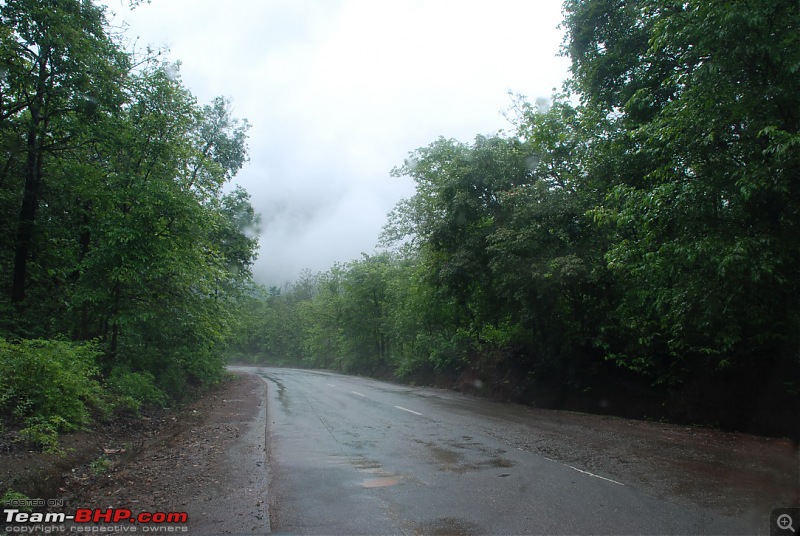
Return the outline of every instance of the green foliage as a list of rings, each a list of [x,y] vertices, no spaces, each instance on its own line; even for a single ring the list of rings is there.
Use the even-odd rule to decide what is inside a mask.
[[[411,257],[398,257],[395,266],[388,283],[389,295],[387,310],[388,324],[387,328],[391,342],[391,364],[396,368],[395,375],[402,376],[432,371],[443,372],[458,370],[466,363],[470,347],[466,342],[475,340],[453,322],[458,307],[442,288],[434,286],[427,275],[425,265],[415,255]]]
[[[45,8],[38,1],[17,0],[0,4],[0,24],[3,28],[3,44],[0,48],[0,62],[4,67],[2,86],[3,104],[0,123],[4,145],[3,183],[14,193],[7,200],[16,210],[17,218],[4,222],[15,238],[5,262],[10,266],[10,299],[18,308],[33,305],[41,307],[40,299],[48,293],[29,292],[30,283],[59,292],[57,280],[64,275],[63,266],[48,266],[48,255],[34,255],[51,240],[61,246],[58,220],[47,226],[56,233],[55,241],[46,233],[38,233],[37,221],[47,221],[51,214],[57,219],[65,217],[59,202],[51,206],[42,202],[44,196],[59,200],[58,194],[48,191],[49,186],[59,184],[58,173],[48,173],[63,154],[70,168],[76,148],[96,137],[98,121],[123,104],[124,98],[120,80],[130,68],[130,59],[107,34],[104,10],[90,2],[69,1]],[[42,308],[52,316],[59,301]],[[75,180],[71,178],[64,186],[74,186]],[[31,328],[24,336],[35,334],[35,328]]]
[[[78,0],[65,0],[43,9],[39,1],[17,0],[0,4],[0,63],[4,64],[0,88],[0,270],[4,292],[0,298],[0,331],[6,338],[95,340],[98,374],[111,375],[110,383],[133,409],[140,403],[166,404],[165,396],[179,399],[197,387],[218,381],[222,374],[226,344],[236,325],[237,300],[247,291],[257,244],[258,218],[242,188],[223,189],[247,161],[247,121],[233,117],[229,100],[221,97],[202,107],[180,80],[178,63],[167,63],[159,51],[142,56],[124,51],[116,33],[109,30],[104,8]],[[27,404],[40,405],[43,419],[59,413],[27,392],[16,413],[26,413]],[[25,383],[16,375],[14,389]],[[65,409],[77,402],[65,401]]]
[[[344,268],[341,290],[342,299],[340,312],[342,367],[349,371],[371,372],[385,366],[389,353],[389,341],[387,336],[386,323],[387,276],[391,261],[390,257],[386,254],[373,256],[363,255],[363,259],[352,262]]]
[[[409,202],[400,204],[391,216],[386,236],[395,240],[410,238],[412,244],[417,245],[430,274],[430,284],[443,287],[458,305],[459,325],[473,329],[480,323],[493,320],[493,303],[480,302],[493,285],[488,269],[489,259],[486,251],[488,238],[502,213],[500,194],[515,184],[529,184],[530,171],[526,161],[527,157],[519,141],[509,138],[477,136],[473,146],[443,139],[411,154],[402,167],[394,170],[393,174],[410,176],[417,184],[417,193]]]
[[[57,431],[68,431],[77,429],[89,422],[91,409],[103,406],[101,385],[97,380],[97,369],[95,361],[99,354],[93,343],[74,343],[56,340],[36,340],[10,341],[0,340],[0,407],[14,422],[25,423],[37,434],[46,432],[45,427]]]
[[[756,360],[797,362],[800,327],[800,271],[800,233],[798,175],[800,164],[796,153],[787,152],[800,127],[797,111],[798,78],[792,74],[800,61],[799,12],[797,2],[712,2],[678,5],[659,1],[634,2],[613,17],[623,17],[640,37],[632,42],[619,28],[610,29],[598,18],[605,2],[569,2],[568,11],[569,48],[577,75],[574,84],[590,110],[618,110],[614,123],[589,155],[597,172],[592,180],[606,191],[606,198],[590,212],[614,236],[605,256],[615,278],[626,285],[617,310],[625,345],[617,346],[621,362],[669,383],[681,382],[704,367],[719,369]],[[589,30],[595,24],[611,32],[611,36]],[[605,81],[609,92],[597,89]]]
[[[342,303],[342,266],[336,266],[326,273],[313,275],[307,273],[294,288],[292,294],[287,297],[287,303],[297,307],[297,318],[301,327],[299,338],[302,342],[300,353],[304,365],[328,368],[343,369]]]
[[[53,454],[62,454],[58,441],[59,431],[71,429],[68,422],[60,416],[53,416],[46,418],[37,416],[26,419],[25,426],[18,432],[18,440],[30,443],[41,449],[44,453]]]
[[[16,491],[10,488],[8,488],[0,498],[0,504],[4,506],[13,507],[25,512],[32,512],[32,508],[30,505],[31,498],[21,492]]]
[[[167,397],[164,391],[158,388],[154,376],[149,372],[133,372],[121,367],[114,368],[105,382],[109,391],[115,398],[116,405],[138,413],[142,404],[164,407],[167,402]]]
[[[100,456],[99,458],[93,461],[89,465],[89,469],[91,473],[95,476],[100,476],[106,473],[110,470],[113,465],[113,463],[108,457],[104,456]]]

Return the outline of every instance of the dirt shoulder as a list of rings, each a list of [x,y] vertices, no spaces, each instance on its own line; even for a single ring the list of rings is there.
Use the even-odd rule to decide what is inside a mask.
[[[71,477],[66,485],[77,493],[73,501],[76,506],[106,508],[111,506],[149,512],[187,512],[191,534],[256,534],[269,532],[269,519],[267,511],[266,412],[266,383],[256,376],[238,373],[232,379],[168,419],[164,428],[145,444],[136,449],[134,455],[86,486],[81,483],[86,474]]]
[[[800,454],[797,443],[790,440],[721,431],[708,428],[651,422],[565,411],[524,408],[524,428],[509,426],[502,437],[505,441],[520,448],[560,462],[634,487],[652,496],[690,507],[698,506],[718,512],[723,515],[750,521],[751,526],[760,527],[763,516],[775,508],[800,506]]]
[[[128,509],[134,512],[187,512],[188,523],[174,527],[177,531],[192,534],[263,534],[270,531],[267,507],[266,383],[255,375],[234,373],[230,379],[214,387],[201,398],[178,409],[149,416],[137,422],[102,426],[88,434],[76,434],[62,441],[67,454],[61,457],[26,451],[4,452],[0,459],[0,485],[8,485],[33,497],[59,500],[64,502],[49,509],[55,512],[73,513],[77,508]]]

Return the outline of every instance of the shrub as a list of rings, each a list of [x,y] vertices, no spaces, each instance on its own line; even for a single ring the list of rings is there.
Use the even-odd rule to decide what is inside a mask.
[[[99,353],[92,343],[75,343],[59,340],[24,340],[11,342],[0,339],[0,411],[11,418],[11,422],[24,424],[29,436],[44,438],[50,435],[49,429],[57,432],[75,430],[90,422],[89,408],[103,408],[101,384],[95,379],[98,372],[94,362]]]
[[[58,431],[64,427],[64,421],[59,417],[52,417],[48,419],[39,416],[27,419],[24,428],[19,431],[18,440],[22,441],[26,441],[39,447],[46,453],[51,454],[61,454],[58,439]]]
[[[105,456],[101,456],[89,464],[89,469],[91,473],[95,476],[99,476],[108,472],[113,465],[113,463],[110,459]]]
[[[117,396],[117,405],[138,413],[142,403],[164,407],[168,401],[164,392],[156,385],[154,376],[149,372],[133,372],[126,368],[118,367],[113,369],[106,383],[110,391]]]

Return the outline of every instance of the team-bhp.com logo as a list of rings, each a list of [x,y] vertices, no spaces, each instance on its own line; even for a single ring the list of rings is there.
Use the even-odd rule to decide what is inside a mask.
[[[142,532],[164,532],[163,528],[169,527],[173,529],[167,532],[174,532],[174,525],[181,524],[185,525],[188,521],[188,514],[184,512],[144,512],[134,513],[130,509],[118,508],[97,509],[79,508],[72,515],[56,512],[27,512],[12,508],[7,508],[3,510],[6,527],[6,532],[20,533],[43,532],[109,532],[97,530],[100,524],[110,524],[118,526],[116,532],[137,532],[136,524],[141,525]],[[69,529],[64,525],[70,523]],[[51,530],[43,530],[46,526]],[[39,530],[30,530],[35,528]]]

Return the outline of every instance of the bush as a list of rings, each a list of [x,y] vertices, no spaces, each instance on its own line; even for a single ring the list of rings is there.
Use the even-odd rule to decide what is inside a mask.
[[[60,417],[52,417],[48,419],[36,416],[26,420],[26,426],[19,431],[18,440],[22,441],[26,441],[39,447],[46,453],[55,454],[59,454],[62,452],[59,446],[58,437],[58,433],[65,423]]]
[[[89,464],[89,469],[91,473],[95,476],[99,476],[104,474],[108,472],[113,465],[113,463],[110,459],[105,456],[101,456]]]
[[[138,413],[142,404],[154,405],[164,407],[167,402],[167,395],[156,385],[154,376],[148,372],[131,372],[128,368],[118,367],[113,370],[106,383],[110,391],[117,396],[117,405]]]
[[[0,339],[0,412],[10,417],[11,422],[25,425],[31,436],[46,438],[56,432],[77,430],[90,421],[90,408],[103,408],[101,384],[95,379],[98,372],[94,362],[99,354],[92,343],[74,343],[58,340],[24,340],[11,342]]]

